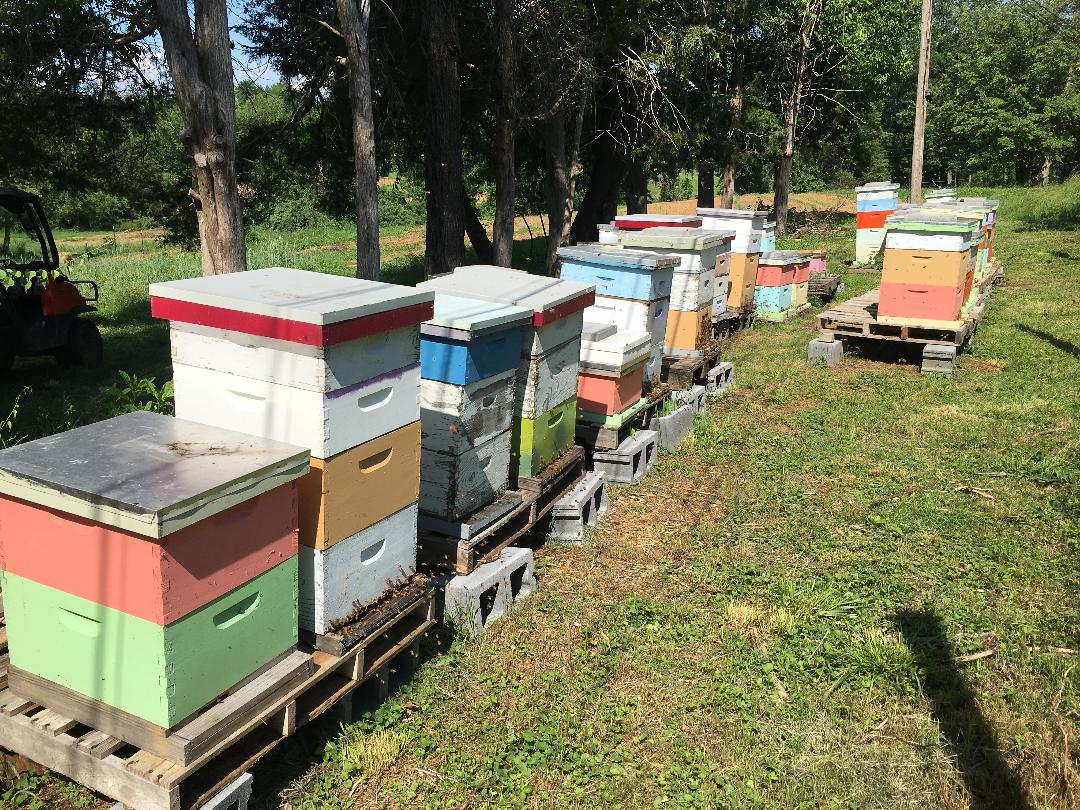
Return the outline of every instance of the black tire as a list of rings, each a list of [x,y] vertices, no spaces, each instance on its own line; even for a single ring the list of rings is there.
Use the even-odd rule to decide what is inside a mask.
[[[66,345],[57,353],[57,358],[63,366],[80,366],[93,367],[98,365],[102,362],[103,354],[103,342],[99,331],[94,323],[84,318],[75,318],[69,328]]]

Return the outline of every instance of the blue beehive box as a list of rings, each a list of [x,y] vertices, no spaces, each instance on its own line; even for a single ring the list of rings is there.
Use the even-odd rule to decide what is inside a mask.
[[[791,308],[793,304],[793,285],[788,285],[772,287],[768,286],[759,286],[755,288],[754,301],[756,309],[760,312],[783,312]]]
[[[681,257],[638,250],[606,248],[602,247],[568,247],[559,249],[558,254],[561,260],[561,278],[596,285],[596,295],[642,301],[650,301],[670,296],[674,269],[681,262]]]
[[[897,198],[889,199],[872,199],[866,200],[862,199],[858,199],[856,203],[856,208],[857,212],[891,211],[896,209],[897,205]]]
[[[512,305],[461,298],[448,295],[436,294],[433,319],[422,323],[420,331],[420,372],[423,379],[434,380],[463,386],[517,368],[522,350],[522,327],[531,322],[532,310]]]

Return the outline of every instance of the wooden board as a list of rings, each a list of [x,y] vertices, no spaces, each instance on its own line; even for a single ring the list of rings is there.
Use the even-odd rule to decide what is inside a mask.
[[[658,385],[651,390],[646,398],[646,405],[636,416],[619,427],[612,427],[600,424],[577,423],[575,436],[577,443],[585,448],[587,453],[616,449],[622,441],[635,431],[644,428],[658,413],[672,391],[665,385]]]
[[[688,390],[695,384],[703,383],[708,371],[718,363],[723,340],[715,338],[704,346],[700,357],[680,358],[671,358],[665,357],[665,366],[664,381],[671,390]]]
[[[0,689],[0,746],[128,806],[142,810],[185,810],[203,805],[291,735],[350,696],[362,683],[385,683],[390,668],[413,660],[416,642],[434,625],[434,587],[427,578],[416,578],[396,594],[354,619],[354,624],[340,630],[357,640],[343,656],[317,651],[310,655],[309,674],[256,709],[242,713],[242,721],[225,736],[209,740],[189,764],[183,766],[123,743],[116,738],[26,700],[6,688]],[[236,692],[238,704],[252,696]],[[6,655],[0,658],[0,668],[6,667]]]

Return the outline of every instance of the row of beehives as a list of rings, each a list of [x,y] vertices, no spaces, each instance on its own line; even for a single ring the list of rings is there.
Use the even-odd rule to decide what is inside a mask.
[[[7,526],[0,539],[12,689],[47,706],[50,694],[69,694],[95,717],[95,703],[164,732],[297,645],[298,629],[326,634],[415,571],[418,515],[437,527],[463,520],[523,477],[533,476],[572,445],[577,416],[605,421],[624,413],[623,402],[641,402],[645,384],[659,379],[658,339],[668,330],[652,316],[659,284],[668,296],[681,255],[645,259],[650,290],[643,299],[593,291],[608,276],[610,250],[597,250],[568,264],[567,276],[592,272],[594,280],[540,278],[506,268],[470,267],[411,288],[279,268],[151,285],[152,313],[170,321],[177,418],[134,413],[0,452],[0,509]],[[715,258],[685,295],[705,289],[710,315],[714,304]],[[677,333],[669,348],[700,349]]]
[[[900,204],[896,195],[896,183],[862,185],[857,191],[857,261],[871,261],[880,250],[884,252],[881,285],[877,315],[880,322],[896,325],[954,325],[976,306],[980,296],[982,284],[992,271],[993,246],[998,201],[980,197],[957,198],[952,190],[938,190],[929,194],[924,205]],[[864,228],[858,219],[871,216],[881,219],[873,228]],[[866,211],[866,206],[888,206]]]

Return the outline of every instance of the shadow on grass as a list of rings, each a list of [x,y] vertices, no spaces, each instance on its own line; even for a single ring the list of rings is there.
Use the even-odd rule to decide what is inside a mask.
[[[948,740],[969,793],[973,810],[1024,810],[1030,807],[1025,791],[998,749],[993,728],[982,714],[971,690],[961,675],[949,641],[938,616],[930,610],[897,612],[895,623],[918,662],[922,675],[921,685],[943,736]]]
[[[1025,324],[1016,324],[1015,328],[1020,331],[1038,338],[1075,358],[1080,359],[1080,348],[1071,342],[1044,331],[1030,327]]]

